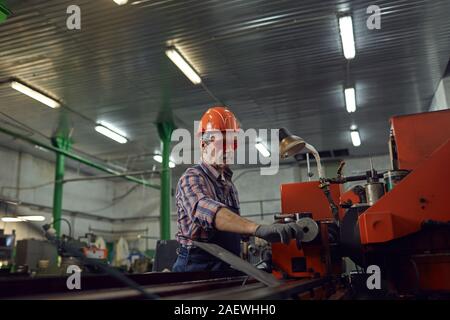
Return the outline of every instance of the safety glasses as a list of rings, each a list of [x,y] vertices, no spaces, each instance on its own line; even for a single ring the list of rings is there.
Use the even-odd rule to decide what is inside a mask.
[[[231,149],[236,150],[238,145],[238,141],[236,136],[225,132],[221,133],[222,132],[217,132],[215,133],[205,133],[202,138],[204,142],[209,143],[207,144],[213,143],[216,148],[224,148],[221,150],[229,150]]]

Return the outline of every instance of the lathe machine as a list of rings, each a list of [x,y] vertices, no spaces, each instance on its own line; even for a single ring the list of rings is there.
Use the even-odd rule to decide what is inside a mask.
[[[391,126],[389,148],[392,170],[380,174],[372,168],[364,175],[349,177],[342,176],[340,167],[336,178],[322,178],[318,181],[285,184],[281,185],[281,201],[282,213],[275,218],[280,222],[297,221],[303,228],[305,235],[300,249],[293,240],[288,246],[280,243],[272,245],[272,273],[278,278],[318,278],[331,275],[339,275],[343,272],[342,257],[348,257],[357,265],[353,279],[356,283],[358,277],[365,280],[357,286],[353,282],[353,287],[364,287],[371,272],[366,270],[376,270],[380,277],[383,297],[407,297],[448,295],[450,291],[450,193],[450,110],[440,111],[393,117],[390,122]],[[280,134],[280,154],[287,156],[294,156],[306,144],[298,137],[286,133]],[[360,180],[362,183],[343,193],[343,184]],[[366,290],[370,293],[379,294],[380,290]]]

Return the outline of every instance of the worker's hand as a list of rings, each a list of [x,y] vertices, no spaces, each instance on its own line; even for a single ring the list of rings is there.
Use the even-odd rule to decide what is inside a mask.
[[[293,239],[301,240],[303,233],[300,226],[299,226],[294,222],[285,224],[277,223],[270,225],[259,225],[256,230],[254,235],[265,240],[269,242],[281,242],[285,244],[289,244],[290,240]]]

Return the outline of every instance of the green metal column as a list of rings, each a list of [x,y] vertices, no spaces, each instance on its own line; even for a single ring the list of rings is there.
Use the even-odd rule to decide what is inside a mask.
[[[158,131],[161,140],[162,156],[162,168],[160,176],[161,181],[160,186],[160,236],[162,240],[170,240],[170,224],[171,202],[171,177],[169,165],[171,149],[170,147],[171,141],[171,135],[173,131],[174,127],[172,122],[161,122],[157,123]]]
[[[1,23],[7,20],[8,16],[12,14],[12,12],[3,4],[1,3],[4,1],[0,0],[0,23]]]
[[[65,169],[65,155],[56,152],[55,177],[54,191],[53,202],[53,219],[54,223],[53,227],[55,228],[57,236],[60,236],[60,231],[62,211],[63,186],[63,182]],[[71,144],[70,140],[61,136],[57,136],[52,139],[52,144],[56,147],[65,151],[69,151]]]

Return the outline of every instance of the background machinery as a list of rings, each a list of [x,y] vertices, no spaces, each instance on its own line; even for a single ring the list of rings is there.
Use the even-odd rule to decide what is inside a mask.
[[[279,222],[295,220],[304,227],[306,238],[299,249],[293,241],[290,245],[276,244],[272,246],[273,273],[279,278],[318,278],[333,275],[339,277],[342,272],[341,257],[348,257],[356,264],[358,272],[351,275],[348,286],[356,296],[364,294],[386,297],[428,297],[445,296],[450,293],[450,207],[448,201],[450,194],[448,183],[450,178],[450,110],[392,117],[389,145],[392,170],[380,174],[372,168],[363,176],[346,177],[341,174],[343,162],[336,178],[322,178],[318,181],[286,184],[281,185],[281,200],[282,214],[275,217]],[[366,282],[368,275],[365,270],[370,266],[377,266],[382,280],[382,290],[367,290]],[[293,152],[283,147],[286,136],[280,135],[280,154],[296,155],[299,148]],[[352,181],[365,182],[343,193],[343,184]],[[298,137],[289,135],[290,139],[300,141]],[[333,212],[338,212],[338,220]]]

